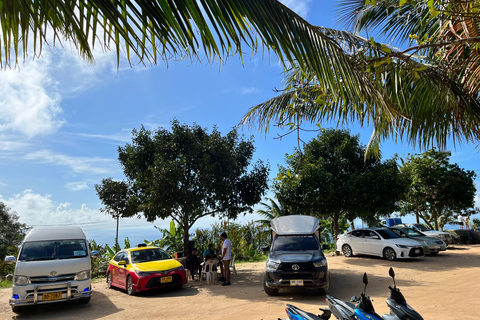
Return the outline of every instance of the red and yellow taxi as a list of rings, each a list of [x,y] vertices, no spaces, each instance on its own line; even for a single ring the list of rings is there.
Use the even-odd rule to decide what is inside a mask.
[[[109,264],[107,272],[107,285],[109,289],[113,286],[126,290],[130,296],[138,292],[162,287],[173,286],[180,288],[183,284],[187,283],[186,271],[180,262],[174,259],[167,253],[163,250],[157,247],[140,246],[135,248],[125,249],[116,254]]]

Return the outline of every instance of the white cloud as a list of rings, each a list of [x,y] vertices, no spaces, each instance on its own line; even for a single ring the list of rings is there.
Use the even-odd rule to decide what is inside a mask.
[[[25,190],[20,194],[15,194],[12,198],[4,199],[0,194],[0,201],[4,202],[10,208],[18,213],[20,222],[25,223],[30,226],[41,225],[81,224],[87,222],[92,222],[109,221],[104,214],[98,210],[90,209],[84,204],[78,209],[71,208],[71,204],[67,202],[56,205],[52,200],[50,195],[42,195],[33,193],[32,190]]]
[[[60,106],[61,98],[59,94],[53,90],[49,89],[54,82],[48,72],[50,63],[50,59],[47,57],[39,60],[31,61],[27,61],[21,68],[1,71],[0,84],[0,121],[0,132],[19,133],[29,138],[39,135],[48,135],[55,132],[61,127],[64,122]]]
[[[312,1],[310,0],[280,0],[283,4],[295,12],[299,15],[304,18],[306,18],[310,10],[308,4]]]
[[[65,185],[66,188],[71,191],[79,191],[87,189],[89,189],[89,188],[86,182],[70,182]]]
[[[245,95],[250,94],[252,94],[260,92],[260,90],[258,88],[254,87],[245,87],[241,88],[241,93]]]
[[[29,153],[25,156],[25,160],[35,160],[39,161],[43,163],[66,166],[73,170],[74,172],[79,173],[104,174],[108,174],[113,172],[112,167],[117,167],[116,161],[113,159],[100,158],[74,157],[52,152],[48,150],[43,150],[35,152]]]

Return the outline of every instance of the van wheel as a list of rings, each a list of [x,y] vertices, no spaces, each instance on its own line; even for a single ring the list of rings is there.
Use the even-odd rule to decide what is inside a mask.
[[[24,307],[16,306],[12,306],[12,310],[13,312],[18,314],[22,313],[25,309]]]
[[[87,297],[89,298],[83,298],[78,300],[79,303],[82,304],[88,304],[90,301],[91,297]]]
[[[269,288],[266,284],[266,276],[263,283],[264,290],[266,294],[270,296],[274,296],[278,295],[279,289],[277,289]]]
[[[127,285],[127,291],[128,295],[134,295],[136,291],[135,290],[134,288],[133,290],[133,282],[130,276],[128,276],[127,279],[126,283]]]
[[[384,258],[390,261],[392,261],[396,260],[396,254],[395,250],[389,247],[388,247],[384,249],[383,254]]]
[[[353,253],[351,247],[347,244],[346,244],[342,246],[342,250],[343,254],[345,257],[349,257],[353,256]]]
[[[112,274],[109,272],[107,275],[107,288],[110,289],[112,288]]]

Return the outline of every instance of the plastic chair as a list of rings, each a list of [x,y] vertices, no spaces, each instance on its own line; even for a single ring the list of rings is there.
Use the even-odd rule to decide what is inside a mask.
[[[233,270],[233,272],[235,275],[236,277],[237,275],[237,273],[235,265],[235,259],[236,255],[233,255],[231,261],[230,259],[230,263],[229,268]]]
[[[200,280],[201,282],[204,276],[205,276],[206,281],[210,286],[210,283],[216,284],[217,280],[217,272],[216,267],[217,259],[209,259],[204,262],[203,267],[201,273]]]

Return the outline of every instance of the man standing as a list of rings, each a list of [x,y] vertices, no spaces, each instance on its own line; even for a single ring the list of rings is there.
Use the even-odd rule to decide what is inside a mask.
[[[460,226],[460,229],[463,229],[464,223],[463,216],[460,214],[459,213],[457,218]]]
[[[231,243],[227,236],[227,235],[224,231],[220,236],[223,241],[222,250],[222,260],[224,268],[225,278],[225,282],[221,285],[223,286],[230,285],[230,265],[229,267],[231,256]]]

